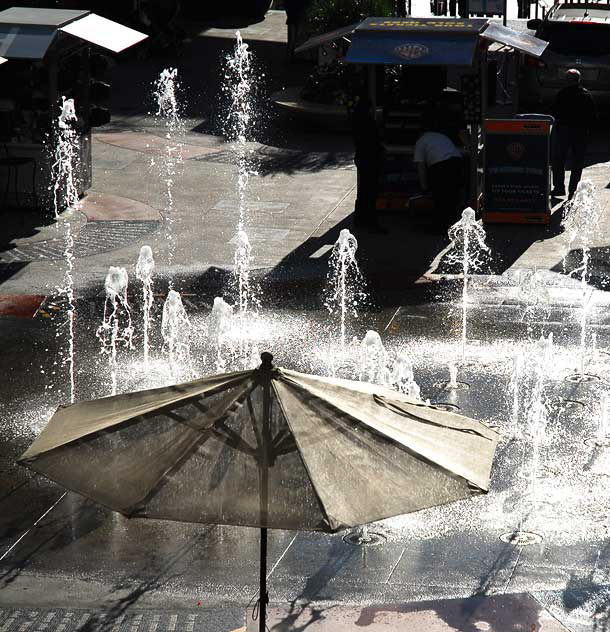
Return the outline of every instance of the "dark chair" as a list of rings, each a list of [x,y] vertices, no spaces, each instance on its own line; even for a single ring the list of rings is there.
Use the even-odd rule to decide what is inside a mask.
[[[6,183],[2,200],[2,204],[0,208],[4,208],[6,204],[12,177],[15,196],[15,200],[19,208],[22,208],[19,192],[19,177],[20,169],[24,167],[31,167],[32,175],[32,193],[34,204],[34,208],[38,208],[38,198],[36,188],[36,184],[37,160],[33,157],[10,155],[9,146],[5,143],[3,146],[4,157],[0,157],[0,168],[6,168]]]

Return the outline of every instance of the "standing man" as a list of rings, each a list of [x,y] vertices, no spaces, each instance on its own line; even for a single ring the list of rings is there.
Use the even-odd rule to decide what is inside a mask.
[[[451,139],[445,134],[439,131],[435,114],[429,111],[424,114],[422,122],[423,132],[415,144],[413,160],[416,164],[421,187],[424,192],[430,192],[433,199],[436,217],[435,232],[442,233],[458,220],[459,212],[463,209],[462,194],[464,175],[462,154]]]
[[[383,158],[383,149],[377,124],[372,113],[372,102],[365,96],[361,96],[354,109],[351,116],[352,130],[355,148],[354,160],[357,170],[357,195],[354,214],[354,227],[367,229],[371,232],[382,233],[386,232],[379,223],[376,216],[376,204],[379,186],[379,180]]]
[[[565,170],[568,153],[572,153],[572,170],[570,176],[568,192],[570,200],[575,192],[583,171],[587,140],[593,125],[597,119],[597,112],[595,104],[589,92],[581,84],[581,73],[576,69],[569,69],[566,74],[569,85],[561,89],[556,96],[552,112],[556,121],[553,137],[553,150],[552,161],[553,183],[554,187],[551,195],[555,197],[565,196]]]
[[[297,46],[301,27],[306,17],[310,0],[284,0],[284,8],[287,17],[286,21],[287,29],[287,49],[289,61],[294,61],[294,51]]]

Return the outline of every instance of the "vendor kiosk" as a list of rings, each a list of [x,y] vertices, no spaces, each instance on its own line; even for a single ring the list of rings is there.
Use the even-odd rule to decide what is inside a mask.
[[[95,80],[97,60],[92,59],[91,44],[116,53],[141,41],[148,36],[87,11],[14,7],[0,12],[0,56],[6,61],[0,65],[0,206],[39,207],[45,203],[50,188],[54,123],[59,115],[62,97],[75,99],[80,156],[76,181],[81,196],[91,185],[91,127],[107,122],[110,114],[95,103],[109,98],[109,85]]]
[[[487,115],[488,81],[487,53],[490,43],[495,42],[526,52],[536,58],[542,54],[547,43],[483,19],[419,18],[368,18],[355,29],[345,62],[369,66],[369,92],[371,99],[377,104],[380,92],[375,85],[379,74],[372,69],[381,65],[401,67],[399,82],[401,86],[396,97],[384,90],[381,123],[385,140],[386,162],[383,169],[378,208],[406,206],[419,188],[412,159],[414,146],[421,129],[421,120],[424,109],[434,107],[440,112],[447,128],[456,131],[468,132],[460,136],[466,141],[463,149],[468,165],[468,203],[475,208],[481,208],[483,177],[483,147],[482,124]]]
[[[418,200],[420,191],[413,158],[414,145],[421,132],[423,112],[432,107],[439,112],[443,122],[456,141],[460,138],[466,163],[467,203],[475,209],[482,208],[484,163],[482,126],[486,118],[489,96],[496,84],[496,76],[488,62],[490,46],[512,51],[517,50],[538,58],[548,43],[485,19],[439,18],[380,18],[370,17],[357,25],[310,40],[299,49],[304,50],[339,37],[350,42],[344,62],[363,66],[366,70],[368,92],[384,143],[384,163],[381,170],[377,209],[395,209],[408,208],[411,200]]]

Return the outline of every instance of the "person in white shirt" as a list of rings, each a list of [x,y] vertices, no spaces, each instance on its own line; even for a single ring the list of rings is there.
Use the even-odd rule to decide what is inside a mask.
[[[434,113],[427,113],[423,120],[423,132],[415,144],[414,157],[422,190],[431,193],[433,199],[437,221],[435,228],[440,232],[444,232],[447,228],[458,220],[462,202],[461,192],[464,179],[462,153],[446,134],[439,132]]]

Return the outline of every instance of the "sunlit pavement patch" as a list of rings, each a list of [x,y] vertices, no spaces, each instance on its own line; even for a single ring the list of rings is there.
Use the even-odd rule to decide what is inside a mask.
[[[46,297],[42,295],[0,295],[0,316],[13,316],[23,318],[33,318]]]
[[[141,132],[123,131],[125,132],[119,132],[103,133],[94,135],[94,140],[118,147],[156,156],[166,156],[171,142],[157,135]],[[183,160],[190,159],[217,152],[219,151],[219,147],[206,147],[182,143],[179,149],[180,156]]]
[[[79,210],[86,216],[88,221],[113,220],[136,221],[159,221],[161,218],[160,213],[155,209],[141,202],[120,196],[102,193],[91,192],[82,200]]]

